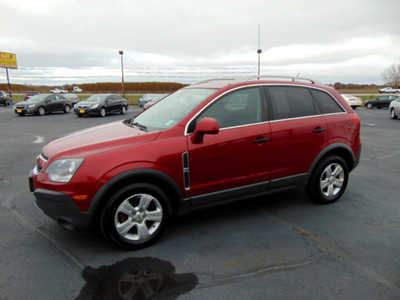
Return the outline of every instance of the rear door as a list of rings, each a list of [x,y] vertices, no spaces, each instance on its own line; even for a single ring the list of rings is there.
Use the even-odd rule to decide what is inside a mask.
[[[283,86],[270,86],[266,87],[267,100],[269,105],[271,134],[270,156],[271,156],[270,166],[273,178],[277,179],[289,176],[297,175],[301,175],[307,172],[313,160],[321,150],[325,140],[326,134],[326,122],[322,115],[320,115],[317,107],[308,88],[304,87],[281,85]]]
[[[269,171],[268,164],[270,159],[269,148],[270,129],[269,124],[266,120],[265,105],[262,88],[256,87],[249,87],[230,92],[218,99],[200,114],[189,126],[189,134],[195,127],[195,122],[205,117],[210,117],[215,119],[219,122],[220,132],[214,135],[205,135],[202,144],[193,144],[190,134],[187,138],[190,164],[190,180],[189,195],[197,195],[236,187],[267,180]]]

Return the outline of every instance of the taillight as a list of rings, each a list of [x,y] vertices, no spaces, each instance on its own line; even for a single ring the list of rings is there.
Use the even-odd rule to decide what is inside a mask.
[[[354,113],[350,113],[349,116],[349,118],[353,121],[355,125],[360,126],[360,120],[358,116],[356,116],[358,115]]]

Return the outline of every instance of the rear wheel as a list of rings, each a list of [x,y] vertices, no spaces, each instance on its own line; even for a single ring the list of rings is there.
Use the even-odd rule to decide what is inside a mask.
[[[106,116],[106,112],[105,108],[101,108],[100,111],[100,115],[101,117],[105,117]]]
[[[332,203],[338,200],[342,195],[347,187],[348,179],[348,168],[346,163],[342,157],[338,156],[328,156],[320,162],[312,174],[308,188],[309,195],[314,202],[324,204]]]
[[[396,114],[395,110],[393,107],[391,110],[391,118],[393,119],[397,119],[398,117]]]
[[[126,112],[127,110],[125,106],[122,106],[121,110],[121,114],[126,114]]]
[[[149,245],[161,237],[163,231],[167,220],[167,209],[166,204],[168,200],[166,194],[159,188],[151,184],[141,183],[137,183],[125,187],[119,190],[113,195],[108,204],[103,207],[100,218],[100,225],[102,233],[108,238],[116,244],[121,247],[129,249],[138,249]]]
[[[372,109],[373,107],[374,106],[370,103],[368,103],[367,106],[368,109]]]

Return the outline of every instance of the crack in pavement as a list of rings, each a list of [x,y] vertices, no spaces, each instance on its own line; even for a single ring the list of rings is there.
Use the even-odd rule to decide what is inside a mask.
[[[10,211],[18,223],[25,228],[34,232],[38,234],[50,242],[54,247],[56,249],[66,257],[70,262],[81,270],[83,270],[85,266],[71,253],[67,250],[62,247],[56,240],[46,233],[40,229],[34,226],[24,215],[20,213],[16,210],[16,206],[13,200],[13,197],[12,197],[5,201],[3,206]]]
[[[349,252],[339,246],[335,240],[321,236],[312,232],[311,232],[300,226],[292,223],[267,211],[267,213],[270,217],[279,222],[288,226],[295,232],[301,236],[308,239],[312,240],[318,249],[344,262],[350,264],[354,268],[364,274],[369,278],[387,287],[398,290],[400,291],[400,286],[396,283],[389,280],[382,275],[377,272],[370,266],[362,264],[355,259]]]

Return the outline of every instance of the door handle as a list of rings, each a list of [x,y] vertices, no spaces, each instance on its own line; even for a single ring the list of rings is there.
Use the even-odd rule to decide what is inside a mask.
[[[267,142],[269,139],[270,138],[263,137],[261,136],[259,137],[255,140],[252,142],[255,144]]]
[[[311,132],[316,133],[320,133],[325,131],[325,129],[319,126],[318,126]]]

